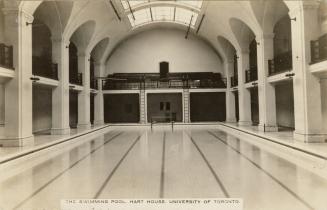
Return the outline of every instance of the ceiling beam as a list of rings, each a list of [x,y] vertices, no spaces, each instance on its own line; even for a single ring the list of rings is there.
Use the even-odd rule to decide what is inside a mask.
[[[187,31],[185,37],[185,39],[187,39],[190,31],[193,18],[193,16],[192,14],[190,21]]]

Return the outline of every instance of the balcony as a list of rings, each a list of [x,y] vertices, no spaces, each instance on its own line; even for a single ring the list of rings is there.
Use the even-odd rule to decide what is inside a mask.
[[[245,83],[247,83],[255,81],[258,79],[257,71],[257,67],[253,67],[249,70],[246,70],[245,73]]]
[[[182,73],[175,73],[166,78],[160,78],[159,74],[141,74],[118,75],[120,76],[110,75],[109,77],[110,79],[103,82],[103,90],[128,90],[151,89],[171,89],[169,88],[177,89],[181,89],[185,88],[189,89],[204,88],[226,88],[226,79],[219,76],[215,74],[210,74],[206,75],[201,73],[190,73],[186,74]]]
[[[326,34],[322,36],[317,40],[311,41],[311,64],[317,63],[320,62],[327,60],[327,34]]]
[[[288,51],[288,52],[283,53],[276,56],[275,57],[273,60],[268,60],[268,70],[269,76],[275,75],[281,73],[292,70],[292,51]]]
[[[59,80],[58,75],[58,64],[55,64],[50,61],[40,57],[33,56],[32,63],[32,71],[33,75],[44,77],[49,79],[58,80]]]
[[[70,75],[69,80],[70,84],[74,84],[76,85],[83,86],[83,74],[81,73],[76,73],[78,74]]]
[[[6,45],[1,43],[0,46],[0,66],[9,69],[14,69],[13,66],[13,47],[11,46],[6,46]]]
[[[233,76],[230,78],[231,82],[231,87],[237,87],[238,85],[238,76],[236,75],[237,76]]]

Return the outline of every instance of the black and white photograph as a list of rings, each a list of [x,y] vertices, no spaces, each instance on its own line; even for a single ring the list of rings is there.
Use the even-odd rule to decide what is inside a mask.
[[[0,0],[0,210],[327,210],[327,0]]]

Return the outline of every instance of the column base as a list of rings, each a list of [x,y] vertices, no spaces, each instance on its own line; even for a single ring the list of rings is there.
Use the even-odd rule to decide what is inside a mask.
[[[302,134],[295,131],[293,132],[293,136],[295,140],[307,143],[323,143],[327,141],[327,134]]]
[[[258,126],[258,130],[260,131],[267,132],[276,132],[278,131],[278,127],[275,125],[263,125],[259,124]]]
[[[65,135],[70,134],[70,128],[52,128],[51,131],[51,135]]]
[[[94,126],[100,126],[105,124],[104,121],[105,120],[97,120],[99,121],[94,121]]]
[[[78,124],[77,127],[78,130],[87,130],[91,129],[91,123],[86,123],[88,124]]]
[[[238,121],[238,125],[243,126],[252,126],[252,122],[250,121]]]
[[[29,146],[34,145],[34,136],[32,135],[33,136],[19,138],[7,137],[0,137],[0,146],[5,147],[18,147]]]
[[[235,118],[229,118],[228,120],[227,118],[225,122],[228,123],[237,123],[237,119]]]

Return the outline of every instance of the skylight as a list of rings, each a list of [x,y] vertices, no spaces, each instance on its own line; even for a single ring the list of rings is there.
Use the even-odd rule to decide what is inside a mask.
[[[153,22],[174,22],[188,26],[195,27],[195,26],[203,1],[201,0],[145,0],[121,0],[123,6],[126,12],[132,27],[136,27]],[[190,7],[190,9],[187,8]]]
[[[179,4],[188,6],[193,7],[199,9],[202,7],[203,1],[201,0],[121,0],[123,6],[125,10],[131,9],[129,8],[129,4],[132,9],[143,4],[145,4],[153,2],[158,2],[170,4]]]

